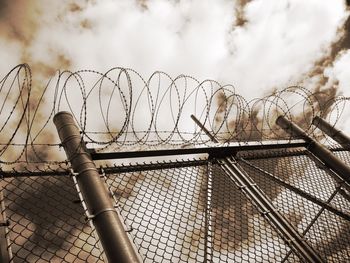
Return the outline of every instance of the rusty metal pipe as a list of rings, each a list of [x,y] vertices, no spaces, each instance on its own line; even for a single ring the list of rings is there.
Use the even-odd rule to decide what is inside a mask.
[[[68,112],[60,112],[55,115],[53,120],[66,153],[67,157],[70,162],[74,172],[78,174],[76,178],[83,197],[85,201],[94,226],[99,237],[107,258],[109,262],[140,262],[140,258],[135,249],[126,232],[123,224],[117,212],[114,207],[112,199],[104,182],[102,181],[93,161],[85,146],[85,144],[81,137],[79,129],[74,120],[72,115]]]

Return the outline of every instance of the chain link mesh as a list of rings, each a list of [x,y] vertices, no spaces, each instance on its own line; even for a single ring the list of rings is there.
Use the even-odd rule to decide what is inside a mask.
[[[207,172],[206,166],[156,170],[141,172],[125,173],[108,176],[108,181],[111,186],[112,191],[118,199],[122,209],[128,221],[132,222],[132,227],[135,237],[134,242],[140,245],[140,252],[148,262],[161,262],[180,261],[184,262],[193,261],[201,262],[205,260],[206,252],[206,211],[205,207]]]
[[[194,161],[172,162],[149,163],[123,166],[102,167],[105,174],[100,180],[106,180],[109,190],[115,199],[128,231],[144,262],[304,262],[301,258],[264,218],[261,213],[227,176],[214,160],[199,159]],[[12,252],[12,262],[104,262],[103,251],[99,245],[97,236],[86,217],[86,212],[80,199],[72,176],[62,175],[60,176],[34,176],[5,178],[1,180],[4,208],[1,212],[10,222],[10,226],[4,226],[7,230],[8,245]],[[350,258],[350,222],[322,206],[300,195],[295,189],[302,191],[347,215],[350,214],[349,190],[325,167],[312,161],[302,150],[292,154],[284,152],[257,152],[253,153],[240,152],[237,157],[239,167],[247,173],[280,211],[322,258],[329,262],[347,262]],[[348,152],[340,151],[335,153],[349,164],[350,156]],[[291,187],[279,183],[278,179],[286,183]]]
[[[330,204],[349,215],[349,201],[344,199],[340,193],[340,185],[338,181],[334,179],[332,172],[325,166],[317,166],[307,155],[270,158],[255,160],[250,160],[249,162],[260,168],[263,172],[253,169],[245,164],[242,164],[244,168],[269,197],[277,208],[284,213],[289,220],[307,240],[327,262],[344,262],[350,259],[350,234],[342,232],[350,227],[350,222],[324,209],[318,205],[302,197],[289,189],[283,187],[272,180],[265,173],[270,173],[297,188],[304,191],[321,200],[326,204]],[[342,159],[349,156],[347,152],[341,152]]]
[[[9,245],[13,253],[12,262],[100,262],[102,258],[93,232],[85,217],[84,209],[82,207],[72,179],[67,176],[44,176],[38,177],[5,178],[1,181],[4,198],[6,215],[10,223],[9,227]]]

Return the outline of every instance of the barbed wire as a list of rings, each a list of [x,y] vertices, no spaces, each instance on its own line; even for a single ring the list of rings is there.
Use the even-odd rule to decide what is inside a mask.
[[[272,93],[262,98],[249,100],[240,95],[232,85],[222,85],[216,81],[210,80],[200,81],[190,76],[182,75],[173,78],[165,72],[157,71],[146,80],[134,69],[115,67],[104,73],[91,70],[82,70],[74,72],[67,71],[59,72],[42,86],[33,85],[31,69],[28,64],[22,64],[13,68],[0,82],[0,162],[4,165],[31,163],[60,164],[65,162],[64,154],[59,154],[57,150],[59,143],[52,121],[54,114],[63,110],[71,112],[80,128],[85,142],[103,149],[121,150],[127,147],[161,147],[165,145],[180,146],[205,144],[211,141],[191,119],[189,115],[194,114],[220,142],[237,141],[256,141],[282,139],[292,139],[274,123],[278,115],[284,115],[307,131],[309,135],[320,138],[324,136],[310,124],[314,116],[324,117],[333,125],[339,124],[349,98],[337,95],[337,90],[333,87],[313,92],[299,86],[292,86]]]
[[[23,64],[12,69],[0,82],[0,176],[2,180],[1,215],[9,223],[7,237],[13,260],[28,261],[102,261],[102,255],[94,229],[86,222],[84,200],[76,193],[81,191],[59,142],[52,116],[61,111],[69,111],[79,126],[83,140],[99,151],[126,151],[150,148],[188,147],[209,144],[211,139],[190,119],[192,113],[222,143],[272,140],[293,139],[275,124],[276,117],[283,115],[299,125],[310,135],[331,145],[329,138],[310,124],[314,116],[321,116],[333,125],[338,125],[347,115],[347,97],[338,96],[334,87],[311,91],[297,85],[273,92],[263,98],[250,100],[240,95],[233,86],[220,84],[211,80],[199,81],[190,76],[182,75],[174,78],[163,72],[156,72],[146,79],[132,69],[114,68],[104,73],[88,70],[59,72],[41,87],[33,82],[44,83],[33,77],[29,65]],[[279,261],[297,261],[297,256],[269,224],[243,191],[238,191],[215,159],[183,156],[188,159],[148,159],[124,165],[120,159],[113,164],[109,162],[95,162],[114,202],[133,237],[139,253],[152,262],[175,258],[180,260],[249,261],[261,262],[272,257]],[[305,148],[282,148],[269,150],[239,151],[236,156],[240,168],[251,176],[252,180],[316,250],[323,257],[340,263],[349,257],[348,191],[334,179],[328,167],[310,158]],[[341,148],[334,152],[345,161],[349,160],[348,152]]]

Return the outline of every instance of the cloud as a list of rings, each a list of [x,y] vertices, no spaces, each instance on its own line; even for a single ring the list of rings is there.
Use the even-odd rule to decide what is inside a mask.
[[[350,50],[346,50],[346,51],[341,52],[334,63],[332,67],[327,68],[326,72],[325,70],[325,75],[338,81],[338,84],[344,96],[350,96],[350,89],[349,91],[350,83],[350,78],[348,70],[348,68],[350,64]]]
[[[183,73],[194,76],[199,79],[214,79],[224,84],[229,83],[234,84],[238,93],[249,99],[262,96],[290,85],[302,85],[311,90],[333,90],[338,92],[347,89],[342,72],[346,72],[346,64],[342,58],[348,45],[348,35],[345,29],[350,24],[348,20],[349,13],[343,0],[328,1],[276,0],[221,0],[213,2],[208,0],[178,1],[153,0],[133,1],[120,1],[106,0],[102,1],[68,0],[52,3],[41,0],[0,1],[0,11],[3,15],[0,20],[1,35],[0,41],[3,46],[0,54],[3,59],[0,65],[0,74],[4,75],[12,66],[21,62],[28,62],[31,66],[34,78],[33,86],[40,91],[57,69],[92,69],[104,71],[114,66],[130,67],[136,69],[146,79],[154,70],[162,70],[173,76]]]
[[[34,74],[42,74],[47,77],[57,69],[68,68],[72,69],[85,68],[104,70],[114,66],[132,67],[146,75],[156,70],[162,70],[174,75],[185,73],[201,79],[211,78],[227,83],[235,84],[239,92],[246,96],[251,96],[252,91],[258,96],[271,90],[302,82],[317,65],[321,61],[330,56],[331,47],[345,34],[342,30],[348,14],[344,1],[339,0],[333,1],[272,0],[202,1],[163,1],[159,0],[139,1],[61,1],[55,4],[39,0],[2,1],[0,5],[3,15],[0,24],[3,33],[0,41],[5,45],[2,53],[8,58],[1,63],[1,72],[20,62],[27,62],[36,68]]]
[[[1,51],[0,76],[6,74],[9,69],[21,62],[30,63],[35,78],[33,84],[36,90],[33,94],[40,94],[50,76],[54,75],[57,69],[75,69],[87,68],[103,71],[115,66],[130,67],[135,69],[147,78],[154,70],[162,70],[173,76],[183,73],[194,76],[199,79],[211,78],[221,82],[235,84],[237,92],[248,98],[259,97],[276,89],[296,84],[301,84],[312,90],[323,90],[340,91],[347,95],[350,79],[346,69],[350,62],[349,45],[349,37],[344,29],[349,23],[349,14],[343,0],[326,1],[312,0],[217,0],[167,1],[163,0],[123,1],[106,0],[102,1],[74,0],[57,1],[31,0],[1,0],[0,5],[0,35]],[[146,113],[140,109],[140,123],[145,120]],[[50,134],[43,133],[43,138],[50,140]],[[169,109],[166,100],[164,108]],[[162,111],[160,119],[165,119]],[[37,151],[44,152],[39,146]],[[73,103],[76,98],[71,95]],[[41,112],[46,113],[43,106]]]
[[[315,67],[315,63],[322,58],[329,56],[332,43],[337,42],[341,35],[340,30],[347,16],[344,5],[341,1],[316,3],[315,1],[273,1],[275,0],[265,1],[255,0],[246,5],[245,10],[246,24],[242,27],[236,27],[230,35],[230,40],[231,56],[227,57],[224,69],[221,76],[224,81],[233,80],[239,90],[243,91],[245,96],[250,96],[251,91],[268,91],[275,87],[279,88],[299,83],[304,79],[308,77],[308,73]]]

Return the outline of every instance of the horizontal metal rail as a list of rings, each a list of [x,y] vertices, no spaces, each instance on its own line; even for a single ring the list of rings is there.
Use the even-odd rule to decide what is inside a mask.
[[[0,179],[10,178],[17,177],[32,177],[39,176],[37,177],[52,176],[69,176],[70,174],[69,170],[68,169],[64,171],[56,171],[58,172],[52,171],[0,171]]]
[[[278,149],[295,148],[308,146],[307,145],[304,140],[290,140],[292,141],[274,142],[252,142],[231,144],[227,144],[227,146],[223,146],[218,144],[214,146],[198,147],[187,148],[165,149],[154,150],[140,151],[118,152],[113,152],[99,153],[94,150],[96,149],[89,149],[89,151],[93,160],[119,159],[130,158],[152,157],[163,156],[189,155],[198,154],[208,154],[214,158],[221,158],[234,155],[240,151],[265,150]]]
[[[99,166],[104,169],[105,174],[112,174],[132,172],[141,171],[153,170],[168,169],[187,167],[200,166],[207,165],[209,159],[193,159],[191,160],[178,160],[172,161],[150,162],[146,163],[146,162],[141,163],[129,164],[126,165],[122,164],[110,166]],[[56,172],[54,171],[0,171],[0,178],[2,179],[6,178],[21,177],[29,177],[60,176],[70,176],[71,174],[70,168],[63,171],[61,170]]]
[[[105,174],[111,174],[128,173],[133,172],[148,171],[155,170],[170,169],[188,167],[193,167],[207,165],[208,163],[208,159],[198,159],[194,160],[187,160],[164,162],[149,163],[135,164],[125,165],[105,166],[100,168],[103,168]]]

